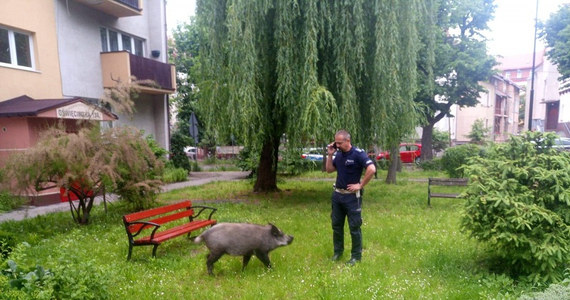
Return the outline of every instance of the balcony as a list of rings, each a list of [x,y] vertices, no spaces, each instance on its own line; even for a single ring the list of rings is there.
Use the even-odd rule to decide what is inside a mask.
[[[153,80],[154,84],[142,86],[141,92],[149,94],[173,94],[176,90],[176,84],[175,69],[174,65],[162,63],[154,60],[134,55],[126,51],[120,51],[116,52],[107,52],[101,53],[101,59],[103,82],[103,88],[112,88],[120,81],[124,82],[126,81],[131,82],[132,75],[139,80]]]
[[[142,0],[75,0],[78,2],[95,9],[116,17],[119,18],[123,17],[138,16],[142,15]]]

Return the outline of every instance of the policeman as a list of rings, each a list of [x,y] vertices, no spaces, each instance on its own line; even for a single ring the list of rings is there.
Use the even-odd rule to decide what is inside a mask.
[[[364,151],[351,145],[350,134],[344,130],[339,130],[335,135],[335,141],[327,146],[327,150],[328,158],[326,162],[326,170],[329,174],[337,170],[337,176],[332,197],[332,208],[331,217],[333,232],[333,236],[334,254],[332,258],[333,262],[339,260],[343,253],[344,249],[344,228],[345,220],[347,217],[352,241],[351,257],[347,264],[352,266],[361,260],[362,252],[362,243],[361,226],[362,222],[361,213],[361,207],[363,187],[369,182],[376,171],[373,161],[367,155]],[[366,171],[361,181],[361,176],[364,168]]]

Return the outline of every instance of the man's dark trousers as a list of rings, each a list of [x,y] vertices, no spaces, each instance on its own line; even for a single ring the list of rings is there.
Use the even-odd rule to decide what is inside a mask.
[[[357,197],[357,194],[342,194],[337,192],[333,192],[332,201],[332,208],[331,217],[333,233],[334,254],[342,254],[344,250],[344,227],[345,219],[347,216],[352,242],[351,258],[359,260],[361,259],[362,251],[362,241],[361,226],[362,222],[361,213],[361,197]]]

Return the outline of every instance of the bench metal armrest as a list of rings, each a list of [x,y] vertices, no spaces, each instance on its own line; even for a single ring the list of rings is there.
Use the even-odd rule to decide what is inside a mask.
[[[194,205],[193,204],[192,209],[199,208],[199,210],[192,216],[192,220],[193,219],[197,217],[204,211],[207,209],[210,209],[211,211],[208,217],[208,220],[211,220],[212,215],[217,211],[217,208],[206,206],[198,205]]]
[[[154,237],[155,233],[161,225],[160,225],[156,223],[145,221],[133,221],[135,222],[130,222],[126,224],[128,226],[138,224],[143,224],[151,226],[154,226],[154,228],[150,236],[150,240],[152,240]],[[145,227],[146,226],[142,226],[136,233],[132,235],[134,237],[140,234]]]

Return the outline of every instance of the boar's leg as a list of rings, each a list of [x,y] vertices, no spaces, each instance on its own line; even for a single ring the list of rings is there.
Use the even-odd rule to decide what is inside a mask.
[[[219,253],[210,252],[207,259],[207,265],[208,273],[209,275],[213,275],[213,264],[224,254],[223,252]]]
[[[255,254],[264,264],[267,268],[271,268],[270,260],[267,252],[264,252],[259,250],[255,250]]]
[[[243,259],[242,270],[243,272],[249,262],[253,253],[247,253],[247,254],[243,256]]]

